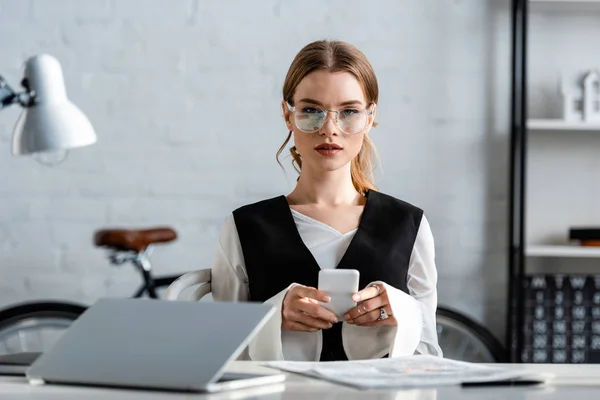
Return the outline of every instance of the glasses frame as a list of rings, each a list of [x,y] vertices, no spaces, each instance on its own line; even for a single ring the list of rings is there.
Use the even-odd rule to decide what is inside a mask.
[[[349,133],[343,130],[339,124],[339,110],[335,110],[325,109],[314,104],[314,108],[321,110],[325,113],[324,123],[318,128],[314,130],[307,131],[300,128],[296,122],[296,107],[291,105],[286,100],[286,105],[289,111],[294,114],[294,123],[297,128],[301,131],[305,133],[314,133],[320,131],[327,121],[327,117],[329,113],[335,113],[335,123],[342,133],[349,135],[356,135],[364,132],[368,125],[368,118],[373,115],[374,108],[365,108],[359,111],[366,113],[367,119],[364,127],[359,131],[355,133]]]

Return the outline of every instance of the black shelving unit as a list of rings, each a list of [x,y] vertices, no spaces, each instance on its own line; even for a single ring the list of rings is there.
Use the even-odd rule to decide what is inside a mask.
[[[557,274],[526,274],[526,198],[527,158],[528,143],[527,76],[527,35],[530,0],[512,0],[511,21],[512,58],[511,71],[510,153],[508,270],[507,349],[507,359],[514,363],[526,362],[541,363],[600,363],[600,273],[583,275],[572,272]]]
[[[520,362],[523,349],[523,337],[521,328],[524,323],[524,311],[525,223],[525,197],[527,126],[527,38],[528,0],[512,0],[511,21],[511,38],[512,46],[511,69],[511,96],[510,159],[509,212],[509,262],[507,324],[507,335],[506,340],[508,352],[508,361],[513,362]]]

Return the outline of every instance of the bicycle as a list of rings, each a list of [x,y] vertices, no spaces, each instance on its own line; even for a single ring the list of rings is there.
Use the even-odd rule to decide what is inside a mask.
[[[21,352],[39,352],[53,344],[70,325],[76,319],[87,309],[86,305],[71,302],[57,301],[34,301],[22,303],[0,310],[0,355]],[[132,263],[142,277],[142,283],[130,297],[139,298],[145,295],[152,299],[158,299],[157,289],[167,287],[182,274],[170,276],[153,276],[151,263],[149,259],[155,245],[159,243],[167,243],[175,240],[178,234],[170,227],[155,227],[146,229],[106,229],[96,231],[94,235],[94,243],[96,247],[105,248],[110,251],[108,257],[111,264],[118,266],[127,263]]]
[[[84,305],[66,302],[30,302],[14,306],[0,311],[0,356],[4,345],[5,353],[40,351],[52,345],[64,330],[87,309]],[[156,289],[167,287],[182,275],[154,277],[149,257],[155,244],[171,242],[177,238],[176,232],[167,226],[140,230],[98,230],[94,236],[94,242],[97,247],[105,247],[112,251],[109,256],[110,264],[119,265],[129,262],[133,264],[141,275],[143,283],[131,297],[137,298],[147,294],[149,298],[158,299]],[[444,357],[462,361],[487,363],[506,362],[506,350],[489,330],[461,313],[442,307],[437,307],[436,324],[439,344],[444,353]],[[37,341],[32,344],[25,341],[28,332],[32,332],[36,336],[40,336],[40,331],[49,327],[54,336],[47,341]],[[9,347],[8,339],[16,337],[16,343]]]
[[[444,357],[456,360],[477,363],[503,363],[508,362],[508,354],[506,349],[494,335],[486,328],[463,314],[451,309],[438,306],[436,316],[436,324],[438,340],[439,344],[443,351]]]

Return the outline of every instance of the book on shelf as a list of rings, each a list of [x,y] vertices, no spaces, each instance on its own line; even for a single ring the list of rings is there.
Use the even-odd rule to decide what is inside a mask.
[[[569,239],[577,242],[582,246],[586,246],[595,247],[600,246],[600,227],[573,227],[569,229]]]

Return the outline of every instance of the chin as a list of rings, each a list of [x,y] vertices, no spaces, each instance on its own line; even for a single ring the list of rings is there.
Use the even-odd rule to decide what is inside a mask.
[[[328,159],[322,160],[324,159],[315,162],[314,160],[311,164],[317,169],[321,170],[325,172],[332,172],[343,168],[347,166],[352,160],[342,160]]]

